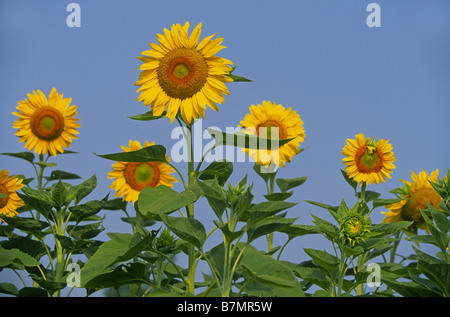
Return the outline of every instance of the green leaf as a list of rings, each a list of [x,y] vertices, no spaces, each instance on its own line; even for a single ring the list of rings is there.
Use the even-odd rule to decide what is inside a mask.
[[[339,259],[333,255],[330,254],[324,250],[317,250],[308,248],[304,248],[305,253],[307,253],[313,260],[315,262],[325,269],[325,271],[330,275],[328,276],[332,276],[332,272],[334,269],[339,263]]]
[[[85,181],[77,185],[71,187],[69,193],[69,197],[71,197],[67,200],[71,201],[74,200],[75,204],[77,204],[84,198],[88,195],[96,188],[97,184],[97,178],[95,174]]]
[[[283,201],[287,199],[292,196],[293,192],[294,191],[290,191],[290,192],[277,193],[273,193],[268,195],[264,195],[265,198],[269,201]]]
[[[18,158],[23,159],[33,164],[34,159],[35,157],[33,153],[29,152],[20,152],[18,153],[0,153],[2,155],[14,157]]]
[[[112,266],[118,263],[127,261],[135,257],[150,246],[156,235],[154,232],[143,237],[138,233],[134,235],[118,233],[112,237],[112,239],[102,244],[87,262],[81,270],[80,273],[81,286],[84,287],[94,278],[104,273]]]
[[[233,79],[233,82],[253,82],[253,81],[244,77],[232,74],[228,74],[227,76]]]
[[[372,201],[373,207],[373,208],[377,208],[377,207],[390,205],[401,201],[405,199],[401,198],[392,198],[390,199],[375,199]]]
[[[277,231],[284,233],[288,235],[289,239],[292,239],[296,237],[303,236],[309,234],[316,234],[320,232],[316,226],[312,225],[305,225],[291,224],[291,225],[280,228]]]
[[[168,163],[166,156],[166,148],[161,145],[152,145],[154,146],[149,146],[135,151],[114,153],[101,155],[95,154],[102,158],[119,162],[161,162]]]
[[[19,291],[16,286],[10,283],[0,283],[0,293],[9,295],[18,296],[19,292]]]
[[[51,199],[49,195],[41,195],[43,196],[35,195],[30,195],[29,192],[30,189],[23,187],[22,190],[28,192],[25,195],[18,192],[17,193],[17,194],[23,201],[30,208],[35,210],[47,218],[49,217],[49,213],[52,211],[53,205],[51,201]]]
[[[112,200],[95,200],[89,201],[84,204],[69,207],[69,210],[72,214],[71,219],[76,220],[74,221],[80,222],[96,214],[102,210],[120,210],[125,208],[125,202],[121,201],[121,199],[116,199]]]
[[[139,194],[138,203],[139,210],[143,215],[148,217],[157,216],[160,214],[168,214],[195,202],[199,198],[196,194],[188,188],[188,189],[179,193],[169,187],[164,185],[153,187],[145,187]]]
[[[181,239],[193,244],[201,250],[206,239],[206,232],[203,224],[199,221],[193,218],[184,218],[168,216],[164,214],[160,214],[160,216],[165,225],[176,235]]]
[[[149,111],[143,114],[140,114],[129,117],[130,119],[142,121],[150,121],[158,119],[165,117],[166,113],[166,111],[165,110],[161,116],[155,116],[152,111]]]
[[[52,194],[52,200],[58,210],[64,205],[65,205],[68,192],[66,188],[63,183],[60,181],[53,187]]]
[[[443,233],[448,233],[450,230],[450,221],[444,213],[433,206],[426,201],[427,206],[427,210],[431,215],[431,216],[439,230]]]
[[[80,179],[81,177],[76,174],[71,173],[60,170],[53,170],[50,175],[51,176],[45,177],[44,178],[48,181],[61,180],[65,180]]]
[[[352,179],[348,176],[347,172],[341,169],[340,169],[343,176],[347,183],[356,191],[356,190],[358,183]]]
[[[269,173],[267,169],[269,169],[266,167],[255,163],[253,166],[254,171],[265,181],[266,184],[268,182],[271,176],[272,173],[273,175],[273,172],[271,172]]]
[[[7,250],[0,246],[0,267],[4,267],[13,264],[17,264],[26,266],[31,267],[40,265],[40,262],[30,255],[27,254],[17,249],[11,249]]]
[[[296,219],[290,219],[282,217],[272,216],[274,217],[269,217],[248,225],[247,231],[248,239],[248,243],[250,243],[256,239],[267,234],[274,232],[280,229],[288,226],[294,223]]]
[[[85,286],[87,288],[93,288],[100,289],[112,287],[118,287],[124,285],[128,285],[135,284],[139,285],[144,284],[150,284],[148,278],[146,267],[143,263],[131,263],[129,266],[121,265],[115,268],[114,271],[101,274],[90,280]]]
[[[253,251],[247,249],[244,253],[244,255],[240,263],[252,280],[265,284],[281,287],[295,287],[299,284],[291,269],[287,266],[269,256]]]
[[[276,182],[278,186],[282,192],[286,192],[291,189],[299,186],[306,182],[307,178],[308,177],[299,177],[297,178],[286,179],[280,178],[276,179]]]
[[[233,146],[241,148],[252,149],[269,150],[273,149],[277,149],[283,145],[291,141],[296,138],[284,139],[268,139],[260,137],[256,135],[252,135],[241,132],[237,132],[233,134],[215,130],[210,128],[205,129],[213,136],[216,142],[214,146],[219,146],[223,145],[228,146]]]
[[[41,238],[47,234],[42,231],[50,225],[45,222],[33,219],[34,218],[18,217],[9,217],[0,214],[0,218],[8,224],[8,225],[12,227],[33,235],[39,238]]]
[[[217,177],[219,184],[223,186],[233,172],[233,165],[231,162],[225,161],[216,161],[208,165],[204,170],[199,173],[198,177],[200,180],[204,180],[213,179]]]
[[[420,258],[417,264],[417,268],[435,285],[440,289],[445,297],[450,296],[450,264],[446,263],[438,263],[440,264],[433,263],[429,263],[421,259]]]
[[[263,202],[253,205],[249,210],[249,225],[250,225],[260,220],[271,216],[277,213],[295,206],[297,203],[293,203],[281,201],[266,201],[268,202]]]

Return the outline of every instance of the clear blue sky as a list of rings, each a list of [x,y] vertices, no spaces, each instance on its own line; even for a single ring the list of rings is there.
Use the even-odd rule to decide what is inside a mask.
[[[172,1],[122,1],[78,0],[81,10],[81,28],[69,28],[66,24],[68,1],[53,0],[31,1],[1,0],[0,5],[0,41],[1,45],[0,74],[0,152],[23,152],[23,143],[19,144],[12,127],[15,117],[11,114],[20,100],[33,90],[41,89],[47,96],[53,86],[72,99],[72,104],[78,105],[79,137],[70,148],[80,154],[59,156],[55,160],[59,168],[87,178],[96,173],[99,187],[89,196],[92,200],[102,198],[110,191],[107,176],[112,163],[93,155],[120,151],[120,145],[126,145],[129,139],[153,142],[166,146],[169,153],[172,145],[178,141],[170,138],[172,128],[168,119],[149,123],[130,120],[126,117],[148,111],[137,99],[135,83],[140,62],[136,57],[149,48],[149,42],[157,42],[156,35],[173,24],[189,21],[192,29],[198,22],[203,22],[202,37],[218,32],[224,39],[225,49],[217,54],[239,64],[235,73],[250,78],[254,83],[228,83],[230,94],[216,112],[208,109],[202,126],[234,127],[243,119],[250,105],[269,100],[291,107],[298,112],[304,122],[306,137],[303,146],[309,148],[278,173],[283,178],[309,176],[307,180],[289,200],[300,204],[287,215],[300,218],[297,223],[311,224],[310,212],[328,219],[326,211],[307,204],[304,200],[313,200],[335,205],[344,197],[350,205],[354,202],[352,190],[346,184],[339,169],[343,168],[341,151],[347,139],[360,133],[390,140],[397,160],[392,179],[383,184],[370,186],[370,190],[381,192],[384,198],[392,198],[388,191],[402,184],[397,179],[409,179],[411,171],[440,169],[442,176],[449,167],[450,103],[450,2],[446,0],[371,1],[359,0],[316,0]],[[295,239],[285,253],[286,259],[295,262],[306,260],[302,247],[329,248],[328,242],[315,236]],[[246,172],[255,184],[256,200],[263,200],[264,186],[253,172],[250,163],[237,163],[231,180],[236,183]],[[0,156],[0,169],[9,169],[11,174],[33,175],[34,171],[25,161]],[[119,220],[124,214],[115,211],[107,213],[104,232],[129,232],[131,228]],[[368,28],[366,6],[373,1],[381,6],[381,28]],[[197,214],[208,229],[212,227],[211,214],[204,203],[200,201]],[[371,219],[378,224],[384,217],[376,210]],[[403,253],[412,253],[411,247],[404,246]],[[179,182],[175,188],[182,190]]]

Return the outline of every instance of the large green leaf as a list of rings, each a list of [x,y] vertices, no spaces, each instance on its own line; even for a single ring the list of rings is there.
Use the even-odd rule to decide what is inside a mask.
[[[103,158],[119,162],[161,162],[168,163],[166,156],[166,148],[161,145],[154,145],[152,146],[148,146],[141,149],[135,151],[114,153],[110,154],[105,154],[101,155],[97,154],[96,155]]]
[[[16,153],[0,153],[2,155],[14,157],[18,158],[23,159],[31,163],[33,163],[34,159],[35,158],[33,153],[29,152],[20,152]]]
[[[286,192],[291,189],[299,186],[306,182],[307,178],[308,177],[300,177],[296,178],[286,179],[280,178],[276,179],[276,182],[282,192]]]
[[[256,135],[252,135],[241,132],[237,132],[233,134],[215,130],[207,127],[207,130],[214,138],[216,142],[214,146],[234,146],[239,148],[254,149],[269,150],[273,149],[277,149],[283,145],[293,140],[295,138],[285,139],[269,139],[260,137]]]
[[[90,280],[85,286],[87,288],[95,288],[100,289],[112,287],[118,287],[124,285],[139,284],[149,284],[148,276],[145,264],[141,263],[131,263],[129,266],[121,265],[115,268],[114,271],[101,274]]]
[[[165,110],[161,116],[155,116],[152,111],[149,111],[143,114],[140,114],[129,117],[130,119],[142,121],[150,121],[158,119],[165,117],[166,113]]]
[[[75,200],[75,204],[77,204],[84,198],[88,195],[96,188],[97,184],[97,179],[95,174],[90,177],[90,178],[83,182],[70,188],[69,196],[71,196],[70,201]]]
[[[181,239],[191,243],[201,250],[206,239],[206,230],[201,222],[193,218],[176,217],[168,216],[164,214],[160,214],[160,216],[165,225],[176,235]]]
[[[252,280],[265,284],[281,287],[295,287],[299,284],[291,269],[287,266],[267,255],[265,255],[255,251],[247,249],[244,253],[244,255],[240,263]]]
[[[274,217],[269,217],[261,220],[251,225],[247,228],[248,242],[249,243],[260,237],[286,227],[294,223],[296,219],[290,219],[282,217],[272,216]]]
[[[82,286],[83,287],[89,283],[94,278],[106,272],[115,264],[127,261],[135,257],[143,251],[149,248],[156,234],[151,233],[143,237],[138,233],[134,235],[118,233],[112,237],[112,239],[102,244],[98,249],[91,257],[80,271],[80,278]]]
[[[76,174],[60,170],[53,170],[50,175],[51,176],[43,177],[48,181],[61,180],[65,180],[80,179],[81,177]]]
[[[0,246],[0,267],[4,267],[13,264],[17,264],[26,266],[31,267],[40,265],[40,262],[30,255],[27,254],[23,252],[18,249],[4,249],[4,248]]]
[[[139,195],[138,202],[139,211],[145,216],[149,217],[156,216],[160,214],[168,214],[195,202],[199,198],[192,190],[188,189],[179,193],[169,187],[164,185],[153,187],[147,187],[142,190]]]
[[[9,226],[20,230],[26,233],[32,234],[34,236],[40,238],[45,237],[46,233],[42,231],[50,225],[47,222],[36,220],[32,218],[21,217],[15,216],[17,217],[8,217],[4,215],[0,214],[0,218],[6,222]]]
[[[233,172],[233,165],[231,162],[227,161],[216,161],[208,165],[204,170],[200,172],[198,178],[201,180],[205,180],[217,178],[219,183],[219,184],[223,186]]]
[[[328,276],[332,276],[332,272],[339,263],[339,259],[333,255],[330,254],[324,250],[318,250],[307,248],[303,249],[313,260],[315,262],[325,269],[325,271],[330,275]]]
[[[250,225],[260,220],[273,215],[277,213],[295,206],[297,204],[283,201],[266,201],[253,205],[249,210],[249,223]]]

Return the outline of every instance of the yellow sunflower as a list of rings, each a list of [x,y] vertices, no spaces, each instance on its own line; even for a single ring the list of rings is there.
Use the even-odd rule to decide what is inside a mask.
[[[279,104],[269,101],[263,101],[262,104],[255,105],[251,105],[249,109],[251,113],[246,115],[239,125],[241,127],[245,129],[245,133],[253,135],[257,135],[263,138],[269,139],[292,139],[292,140],[276,149],[269,150],[243,149],[257,164],[267,166],[273,163],[277,166],[285,166],[285,162],[290,162],[293,157],[301,152],[300,148],[300,143],[304,141],[305,135],[303,124],[299,114],[291,108],[286,108]]]
[[[392,171],[395,167],[393,163],[396,160],[394,155],[392,146],[388,140],[381,139],[375,142],[375,140],[368,137],[364,137],[363,132],[355,136],[355,139],[347,139],[346,144],[343,149],[342,154],[346,156],[343,160],[344,165],[346,165],[345,170],[349,177],[360,183],[362,185],[364,183],[369,184],[373,183],[377,184],[386,181],[386,178],[391,178]]]
[[[161,116],[166,109],[166,115],[172,122],[180,111],[183,121],[189,126],[192,120],[200,116],[204,118],[204,112],[206,105],[217,111],[218,109],[216,105],[224,102],[224,96],[230,93],[224,83],[233,81],[228,75],[232,72],[231,61],[214,55],[226,46],[221,45],[223,37],[213,39],[214,35],[208,36],[199,42],[202,23],[198,24],[188,37],[189,21],[183,26],[177,24],[172,26],[171,30],[164,29],[164,34],[157,34],[159,44],[150,43],[151,50],[143,51],[142,56],[138,57],[143,63],[140,67],[141,72],[135,85],[141,87],[136,91],[141,93],[137,100],[142,101],[145,106],[151,105],[151,110],[155,116]]]
[[[55,88],[52,88],[48,98],[39,90],[35,91],[31,94],[27,94],[27,98],[23,101],[18,101],[17,112],[12,113],[20,118],[13,123],[13,127],[19,130],[14,134],[20,137],[19,142],[25,142],[24,148],[26,148],[30,151],[34,148],[34,152],[43,155],[49,153],[54,156],[64,152],[64,148],[68,148],[71,144],[73,139],[77,139],[78,130],[76,130],[80,125],[76,122],[80,119],[75,118],[77,111],[77,106],[73,105],[70,106],[71,98],[63,98],[63,93],[59,94]]]
[[[123,201],[133,202],[133,203],[137,201],[139,194],[144,188],[149,186],[153,188],[159,185],[165,185],[173,188],[173,183],[179,181],[169,174],[174,172],[173,168],[165,163],[159,162],[145,162],[141,163],[135,162],[118,162],[112,165],[113,170],[108,174],[108,178],[114,180],[110,187],[116,190],[115,197],[123,197]],[[136,151],[142,148],[141,144],[137,141],[129,140],[129,147],[121,146],[124,152]],[[154,142],[150,144],[146,141],[143,147],[153,146]]]
[[[0,195],[0,214],[3,214],[9,217],[12,217],[18,214],[17,209],[24,206],[24,202],[20,199],[16,192],[24,186],[21,179],[15,176],[9,177],[9,170],[0,170],[0,193],[3,195]]]
[[[421,171],[418,175],[412,171],[411,176],[412,181],[399,180],[407,185],[403,196],[404,200],[388,206],[388,212],[381,212],[387,216],[383,221],[383,223],[388,223],[402,221],[413,221],[411,229],[415,231],[418,228],[426,230],[428,233],[428,228],[420,212],[420,210],[427,208],[426,201],[434,207],[440,209],[439,204],[442,199],[440,195],[436,192],[429,182],[435,183],[438,178],[439,169],[437,169],[429,175],[427,171]]]

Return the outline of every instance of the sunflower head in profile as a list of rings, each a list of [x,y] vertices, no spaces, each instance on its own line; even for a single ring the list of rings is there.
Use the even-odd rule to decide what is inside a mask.
[[[123,197],[123,200],[126,201],[135,203],[137,201],[139,194],[144,188],[149,186],[153,188],[159,185],[165,185],[173,188],[173,183],[179,181],[171,175],[174,171],[173,168],[162,162],[145,162],[141,163],[135,162],[117,162],[112,165],[113,170],[108,174],[108,178],[114,180],[110,187],[116,190],[115,197]],[[142,148],[141,144],[137,141],[129,140],[129,147],[121,146],[124,152],[136,151]],[[153,146],[154,142],[150,144],[146,141],[143,147]]]
[[[442,198],[435,190],[429,182],[437,182],[439,170],[437,169],[429,174],[428,172],[423,170],[418,174],[412,171],[411,176],[412,181],[399,180],[406,184],[402,189],[404,199],[387,207],[389,211],[387,212],[383,212],[386,216],[382,223],[388,223],[402,221],[411,221],[414,223],[408,228],[415,233],[418,229],[429,230],[421,213],[420,210],[427,209],[427,202],[437,209],[442,210],[439,206]]]
[[[300,143],[304,142],[305,134],[303,124],[299,114],[291,108],[286,108],[279,104],[269,101],[263,101],[262,104],[255,105],[251,105],[249,109],[250,113],[246,115],[238,126],[245,129],[244,133],[255,135],[268,140],[279,139],[293,139],[275,149],[244,149],[248,154],[257,164],[267,166],[273,163],[278,167],[280,166],[284,167],[286,162],[289,163],[294,156],[301,152],[300,147]]]
[[[224,95],[228,95],[229,91],[224,83],[233,81],[229,75],[233,70],[231,61],[214,55],[226,47],[221,45],[223,41],[222,37],[213,39],[214,35],[208,36],[199,42],[202,24],[198,24],[188,36],[189,21],[183,27],[179,24],[172,25],[171,30],[164,29],[164,34],[157,34],[159,44],[151,43],[150,50],[142,51],[142,56],[138,57],[143,63],[140,67],[141,72],[135,85],[141,87],[136,91],[140,94],[137,100],[142,101],[145,106],[151,105],[152,115],[159,116],[165,114],[173,122],[176,116],[180,113],[184,122],[189,126],[193,120],[203,117],[206,106],[218,111],[217,105],[224,102]]]
[[[0,213],[9,217],[12,217],[18,214],[17,209],[25,205],[16,192],[23,187],[22,180],[16,176],[9,177],[9,170],[0,170]]]
[[[376,184],[386,181],[386,178],[391,178],[392,171],[396,168],[393,163],[395,159],[392,146],[388,140],[381,139],[377,141],[368,137],[364,137],[363,133],[359,133],[354,139],[347,139],[346,144],[343,149],[342,154],[344,155],[343,162],[346,165],[345,170],[350,178],[362,184],[364,183],[369,184],[373,183]]]
[[[78,132],[76,129],[80,126],[76,117],[77,111],[77,106],[71,104],[71,98],[63,98],[63,93],[59,94],[55,88],[52,88],[48,98],[39,90],[35,91],[31,94],[27,94],[27,98],[23,101],[18,101],[17,112],[12,113],[19,117],[12,125],[19,130],[14,134],[20,137],[19,142],[25,142],[24,147],[31,151],[33,148],[35,153],[42,155],[49,153],[54,156],[64,152],[64,148],[68,148],[71,144],[73,139],[77,139]]]

